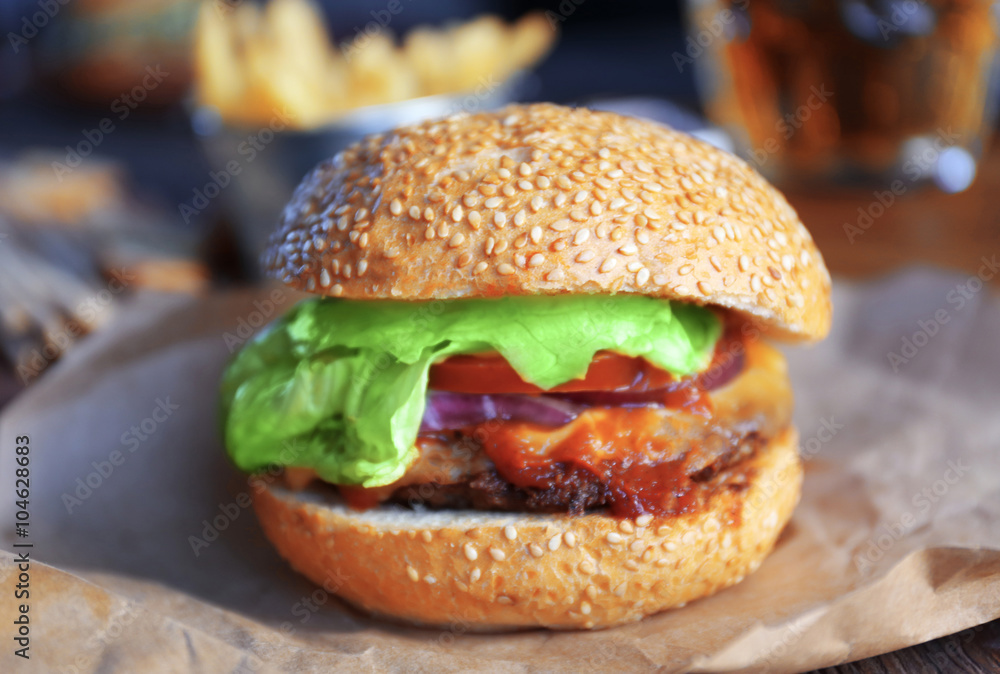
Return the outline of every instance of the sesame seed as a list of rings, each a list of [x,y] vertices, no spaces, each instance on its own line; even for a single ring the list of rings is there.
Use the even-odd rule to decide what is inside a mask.
[[[613,594],[617,597],[623,597],[627,588],[627,582],[622,582],[613,589]]]
[[[505,605],[511,605],[514,603],[512,598],[502,595],[497,597],[496,601],[500,604]]]
[[[447,245],[451,248],[455,248],[461,245],[465,242],[465,235],[460,232],[456,232],[449,240]]]
[[[703,281],[699,281],[696,285],[700,292],[705,295],[710,295],[712,291],[711,286],[707,282]]]
[[[560,281],[564,276],[564,275],[561,269],[556,269],[546,274],[545,279],[551,282]]]
[[[576,222],[582,222],[587,221],[588,217],[585,211],[578,209],[573,209],[569,215],[570,219]]]
[[[592,562],[588,560],[583,560],[579,565],[580,572],[590,575],[596,573],[596,567]]]
[[[472,258],[472,254],[468,252],[464,252],[463,254],[458,257],[457,264],[459,268],[464,267],[471,263]]]
[[[498,255],[502,253],[507,250],[508,246],[508,240],[500,240],[494,249],[494,254]]]
[[[589,195],[585,190],[580,190],[574,195],[573,202],[576,203],[581,203],[587,199]]]
[[[487,199],[484,203],[485,208],[494,209],[501,205],[502,201],[499,197],[492,197]]]
[[[637,526],[643,527],[647,526],[651,522],[653,518],[651,514],[643,514],[634,519]]]
[[[544,552],[542,548],[536,544],[532,543],[529,547],[529,551],[532,556],[538,558],[543,556]]]
[[[478,557],[478,553],[472,545],[471,543],[467,543],[463,546],[463,550],[466,558],[470,561],[475,561]]]
[[[313,277],[309,277],[306,282],[306,287],[308,291],[314,291],[316,286],[316,279]]]
[[[761,280],[759,276],[753,273],[750,278],[750,287],[753,292],[758,293],[761,291]]]
[[[562,541],[562,536],[558,534],[549,539],[547,546],[549,550],[553,552],[559,549]]]
[[[558,188],[563,190],[567,190],[572,188],[572,184],[570,180],[564,175],[560,175],[555,179],[555,183]]]
[[[393,215],[397,216],[401,214],[403,210],[402,202],[398,199],[393,199],[390,203],[390,211]]]
[[[482,219],[480,215],[477,211],[469,211],[467,218],[470,225],[474,230],[478,230],[481,224]]]
[[[567,547],[571,548],[575,547],[576,542],[576,538],[575,533],[567,531],[563,536],[564,541]]]
[[[682,276],[690,274],[694,270],[694,266],[690,264],[685,264],[679,268],[677,273]]]
[[[616,210],[622,207],[626,204],[625,200],[619,197],[614,199],[610,202],[609,207],[612,210]]]
[[[605,273],[609,272],[615,268],[617,264],[617,259],[611,257],[607,257],[604,261],[599,268],[599,273]]]
[[[437,579],[432,575],[426,575],[423,579],[425,583],[429,584],[433,584],[437,582]]]
[[[624,255],[635,255],[638,251],[637,247],[634,244],[628,243],[618,248],[618,252]]]
[[[563,207],[566,203],[568,199],[565,193],[561,192],[557,193],[553,200],[554,205],[559,208]]]
[[[498,170],[498,175],[500,178],[505,180],[510,178],[512,175],[508,168],[502,168]]]
[[[567,220],[564,219],[554,222],[548,226],[554,231],[561,232],[568,230],[573,224]]]
[[[597,588],[593,585],[589,585],[584,589],[584,594],[592,601],[596,600],[597,594]]]
[[[530,191],[535,186],[528,180],[522,179],[517,182],[518,188],[524,191]]]
[[[531,199],[530,203],[530,207],[533,212],[537,212],[544,206],[544,201],[542,197],[536,195]]]
[[[336,297],[342,295],[344,290],[342,285],[338,283],[333,285],[331,289],[331,295]]]
[[[620,169],[615,169],[608,172],[607,176],[612,179],[617,179],[622,177],[625,173]]]
[[[419,580],[419,575],[415,568],[411,566],[407,566],[406,572],[411,581],[415,582]]]
[[[324,268],[320,273],[320,287],[327,288],[331,285],[332,281],[330,274],[328,270]]]
[[[432,533],[428,530],[423,530],[421,533],[422,540],[426,543],[430,543],[432,540]]]
[[[539,176],[536,181],[537,187],[541,189],[548,189],[551,185],[551,180],[547,177],[543,176]]]
[[[579,263],[584,263],[588,262],[592,260],[596,257],[596,253],[592,250],[584,250],[576,256],[575,260]]]
[[[652,167],[646,162],[642,160],[636,161],[636,168],[639,172],[644,173],[652,173],[653,171]]]
[[[590,234],[588,230],[584,229],[579,229],[576,233],[573,238],[573,245],[580,245],[588,240]]]
[[[515,195],[516,191],[512,184],[508,184],[502,187],[502,191],[505,196],[511,197]]]
[[[463,218],[464,214],[464,210],[461,205],[456,205],[451,211],[450,218],[456,223],[460,222]]]
[[[642,286],[648,281],[650,274],[648,269],[643,268],[639,270],[636,274],[636,286]]]
[[[591,612],[591,606],[587,601],[582,601],[580,607],[580,612],[584,615],[589,615]]]
[[[607,543],[616,544],[622,542],[622,536],[615,532],[610,532],[606,536]]]
[[[536,225],[530,231],[530,238],[533,243],[538,244],[542,237],[543,233],[541,227]]]
[[[773,266],[769,266],[768,271],[772,278],[776,280],[781,280],[782,276],[781,272]]]
[[[498,273],[503,276],[507,276],[511,275],[515,273],[515,268],[511,265],[507,263],[501,263],[497,268]]]
[[[340,217],[337,223],[337,229],[340,231],[346,231],[350,224],[350,220],[347,215]]]
[[[528,234],[522,234],[515,239],[513,244],[515,249],[520,249],[527,245],[528,239]]]
[[[474,268],[473,271],[473,275],[477,275],[485,271],[488,267],[488,263],[480,261]]]
[[[624,561],[623,567],[628,570],[633,571],[637,571],[639,568],[638,563],[631,559]]]
[[[430,226],[425,229],[424,236],[426,240],[433,240],[436,236],[436,232],[433,226]]]
[[[497,228],[502,228],[505,226],[507,218],[505,214],[501,211],[499,211],[494,214],[494,223]]]
[[[621,519],[619,523],[619,529],[625,533],[630,534],[634,532],[634,528],[631,521],[625,519]]]
[[[528,163],[522,162],[518,167],[519,174],[523,176],[527,176],[532,175],[533,171],[531,167]]]
[[[506,554],[500,549],[490,547],[489,552],[490,556],[496,561],[504,561],[506,558]]]
[[[636,539],[630,544],[629,549],[631,552],[636,553],[643,549],[644,545],[644,541]]]
[[[545,261],[545,256],[539,253],[534,254],[528,261],[528,267],[536,267],[542,265]]]
[[[484,251],[487,256],[491,255],[494,249],[496,241],[494,237],[490,236],[487,240],[484,246]]]
[[[462,201],[464,205],[468,208],[475,207],[478,203],[478,195],[472,192],[470,192],[464,196]]]
[[[590,211],[591,215],[596,216],[600,215],[603,211],[603,206],[597,201],[593,201],[590,206]]]
[[[518,535],[517,531],[515,527],[511,525],[506,525],[503,530],[504,535],[507,539],[512,541],[516,539]]]

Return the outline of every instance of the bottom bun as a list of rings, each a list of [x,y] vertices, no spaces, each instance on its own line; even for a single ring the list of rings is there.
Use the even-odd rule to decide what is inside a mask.
[[[254,508],[268,538],[295,569],[329,591],[370,612],[424,625],[449,626],[474,631],[535,627],[562,629],[607,627],[631,621],[703,597],[740,581],[766,558],[799,499],[802,476],[795,429],[789,428],[746,462],[746,488],[739,490],[722,487],[702,511],[661,518],[619,519],[597,513],[579,516],[471,511],[415,511],[399,506],[384,506],[361,512],[349,509],[327,489],[292,492],[274,485],[258,492]]]

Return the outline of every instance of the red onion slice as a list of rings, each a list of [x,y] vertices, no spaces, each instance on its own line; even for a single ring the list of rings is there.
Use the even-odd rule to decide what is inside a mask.
[[[515,395],[510,394],[496,395],[464,394],[440,391],[429,391],[426,406],[420,429],[420,433],[454,429],[470,426],[494,419],[526,421],[545,426],[556,427],[564,425],[576,418],[580,411],[579,407],[567,401],[547,396]]]

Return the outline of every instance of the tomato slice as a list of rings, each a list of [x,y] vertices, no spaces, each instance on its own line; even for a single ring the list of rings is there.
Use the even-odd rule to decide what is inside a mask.
[[[485,354],[453,356],[431,367],[429,385],[432,389],[459,393],[480,394],[539,394],[547,391],[532,384],[525,382],[499,353],[486,353]],[[602,350],[595,355],[584,378],[570,381],[548,390],[554,392],[610,391],[624,390],[642,391],[662,388],[677,380],[675,376],[654,366],[642,358],[625,356]]]

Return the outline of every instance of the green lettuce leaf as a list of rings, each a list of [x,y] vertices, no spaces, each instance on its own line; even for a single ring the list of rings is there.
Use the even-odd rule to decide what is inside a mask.
[[[706,308],[643,296],[565,295],[413,302],[313,299],[300,304],[242,349],[226,369],[221,388],[221,411],[226,446],[232,460],[243,470],[256,471],[273,464],[314,468],[324,481],[369,487],[388,484],[400,478],[415,457],[414,444],[423,414],[430,365],[450,355],[495,350],[502,354],[523,379],[546,389],[584,376],[595,353],[601,349],[645,358],[659,367],[683,376],[705,368],[722,329],[719,320]]]

